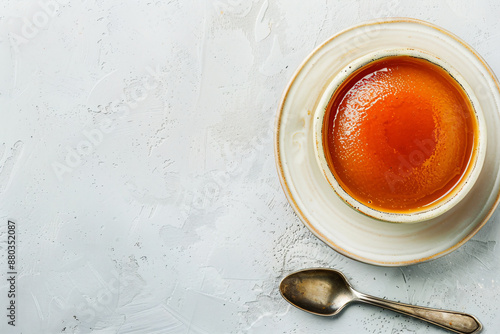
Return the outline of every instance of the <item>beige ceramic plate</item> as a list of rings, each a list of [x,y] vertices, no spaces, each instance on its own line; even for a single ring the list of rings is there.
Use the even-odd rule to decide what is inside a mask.
[[[360,261],[377,265],[396,266],[412,264],[436,258],[455,250],[467,241],[484,225],[495,209],[500,199],[500,134],[497,130],[500,126],[500,86],[492,71],[480,56],[464,42],[447,31],[425,22],[411,19],[388,19],[381,21],[369,22],[341,32],[313,51],[299,68],[286,89],[279,108],[276,125],[275,152],[280,180],[288,200],[304,223],[314,234],[338,252]],[[315,157],[313,138],[313,114],[322,93],[336,74],[351,61],[371,52],[393,48],[414,48],[426,51],[446,61],[462,75],[471,87],[479,101],[488,127],[488,144],[484,166],[475,185],[459,205],[443,215],[428,221],[416,224],[394,224],[377,221],[353,210],[340,200],[322,174]]]

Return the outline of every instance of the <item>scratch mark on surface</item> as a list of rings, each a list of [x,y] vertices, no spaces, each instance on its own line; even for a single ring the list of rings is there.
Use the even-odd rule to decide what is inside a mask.
[[[87,97],[86,102],[85,104],[87,105],[89,104],[89,100],[92,94],[98,85],[105,79],[117,71],[115,70],[114,70],[109,73],[105,75],[100,79],[96,82],[90,91]]]
[[[189,326],[187,333],[210,334],[193,324],[187,319],[178,312],[174,310],[174,309],[167,305],[163,305],[163,306],[166,310],[168,312],[176,319],[184,324]]]
[[[405,275],[404,271],[400,268],[399,268],[402,274],[405,284],[407,283],[406,275]]]
[[[254,32],[255,36],[255,42],[259,42],[267,38],[271,32],[271,30],[269,24],[269,20],[268,20],[264,23],[264,18],[268,8],[269,4],[268,0],[265,0],[262,5],[257,16],[255,26]]]
[[[153,218],[153,217],[155,214],[157,210],[158,206],[159,205],[154,205],[150,210],[150,212],[148,218],[149,219]]]
[[[154,149],[158,148],[168,137],[168,135],[164,136],[160,133],[164,132],[168,123],[168,120],[165,120],[165,121],[161,123],[159,127],[155,132],[155,133],[152,137],[150,145],[149,143],[149,148],[148,157],[151,157],[152,154]]]
[[[317,44],[318,46],[318,42],[325,25],[326,21],[328,17],[328,13],[329,11],[328,6],[328,2],[329,1],[325,0],[325,7],[324,16],[320,26],[314,43],[314,47],[316,47]]]
[[[203,79],[205,71],[205,60],[206,46],[208,43],[207,38],[208,40],[208,24],[207,15],[205,14],[203,18],[203,30],[200,45],[198,49],[199,65],[199,80],[197,96],[195,101],[196,101],[195,105],[198,106],[200,101],[202,97],[202,91]],[[206,6],[205,11],[207,13],[208,2],[204,5]]]
[[[140,223],[140,219],[139,219],[142,214],[143,210],[144,210],[144,206],[141,206],[140,212],[139,213],[134,219],[129,231],[129,235],[133,235],[138,227],[139,223]]]
[[[6,158],[4,162],[0,167],[1,168],[0,173],[0,192],[6,189],[10,183],[12,178],[11,177],[14,172],[14,168],[23,151],[23,141],[17,141],[12,147],[10,156]]]
[[[487,270],[490,270],[491,269],[489,265],[487,264],[479,257],[475,254],[470,254],[470,255],[483,265]]]
[[[31,292],[31,295],[36,307],[38,315],[41,321],[44,321],[45,319],[42,310],[38,301],[38,300],[35,295]]]

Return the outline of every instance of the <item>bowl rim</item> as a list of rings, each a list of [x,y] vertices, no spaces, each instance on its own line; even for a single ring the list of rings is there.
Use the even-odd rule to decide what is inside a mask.
[[[372,218],[382,221],[394,223],[416,223],[426,221],[445,213],[459,203],[473,187],[480,174],[485,158],[487,143],[487,129],[481,106],[471,87],[460,73],[445,61],[426,51],[413,48],[392,48],[390,49],[373,51],[355,59],[343,68],[332,79],[320,97],[319,102],[314,113],[313,126],[313,139],[316,158],[318,165],[327,181],[343,202],[355,210]],[[421,209],[413,210],[409,213],[399,212],[387,212],[371,208],[350,195],[339,183],[326,160],[323,139],[324,121],[329,105],[337,90],[356,72],[373,62],[396,56],[408,56],[425,60],[440,67],[454,79],[462,88],[471,104],[477,124],[477,143],[473,146],[470,160],[465,171],[458,182],[441,198]]]

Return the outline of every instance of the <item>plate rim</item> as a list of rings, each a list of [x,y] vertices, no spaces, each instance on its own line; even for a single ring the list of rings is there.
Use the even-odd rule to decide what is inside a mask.
[[[477,58],[489,75],[495,85],[498,92],[500,93],[500,84],[496,76],[491,68],[478,52],[456,35],[432,23],[422,20],[404,17],[393,17],[367,21],[351,26],[336,33],[327,39],[308,54],[298,67],[287,84],[281,96],[277,114],[275,117],[274,133],[274,148],[275,162],[280,183],[283,190],[288,201],[304,225],[318,238],[331,248],[341,254],[347,257],[360,262],[378,266],[402,266],[415,264],[429,261],[443,256],[450,253],[459,248],[474,236],[489,220],[500,203],[500,188],[498,191],[494,202],[489,209],[483,220],[479,223],[463,238],[451,246],[441,251],[430,256],[420,258],[406,261],[379,261],[361,256],[348,251],[331,240],[322,233],[310,222],[297,203],[292,193],[285,177],[280,151],[280,130],[284,106],[289,93],[297,78],[304,68],[315,55],[320,50],[333,40],[341,35],[353,30],[381,24],[404,23],[420,24],[438,31],[453,39],[468,50],[473,56]]]

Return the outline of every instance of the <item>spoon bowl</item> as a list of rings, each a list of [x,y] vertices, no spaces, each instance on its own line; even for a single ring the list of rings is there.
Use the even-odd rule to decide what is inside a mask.
[[[293,305],[305,311],[323,316],[330,316],[338,314],[346,305],[356,299],[356,294],[345,277],[341,272],[333,270],[317,269],[313,269],[294,273],[284,278],[280,285],[280,290],[283,297]]]
[[[322,316],[332,316],[337,314],[347,305],[352,302],[362,302],[381,307],[423,320],[456,333],[465,334],[479,333],[482,329],[482,325],[474,316],[463,313],[416,306],[390,301],[361,293],[352,288],[346,278],[340,271],[324,268],[317,268],[298,271],[287,276],[280,282],[280,291],[284,299],[294,306],[307,312]]]

